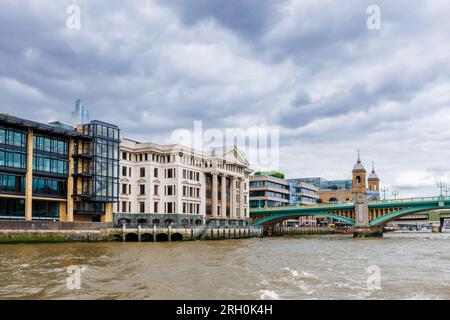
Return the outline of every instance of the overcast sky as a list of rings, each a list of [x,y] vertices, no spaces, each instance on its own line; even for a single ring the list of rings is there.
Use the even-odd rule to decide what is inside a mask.
[[[243,128],[259,126],[280,129],[280,169],[289,177],[322,176],[326,178],[349,178],[359,147],[363,163],[369,172],[371,161],[375,161],[377,172],[389,191],[398,190],[401,197],[437,194],[436,182],[443,180],[450,184],[450,3],[446,0],[417,1],[313,0],[278,1],[268,0],[187,0],[91,1],[24,1],[2,0],[0,14],[0,93],[1,111],[42,122],[53,120],[67,121],[77,98],[82,98],[94,118],[118,124],[127,138],[160,143],[170,142],[171,133],[178,128],[192,129],[195,121],[203,121],[204,128]],[[381,8],[381,29],[368,30],[366,8],[373,3]],[[73,3],[81,9],[81,29],[69,29],[67,9]]]

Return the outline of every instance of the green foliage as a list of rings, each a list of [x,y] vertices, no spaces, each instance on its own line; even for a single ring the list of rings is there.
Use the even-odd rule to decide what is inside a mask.
[[[254,176],[264,176],[262,175],[272,176],[280,179],[284,179],[285,177],[284,173],[276,171],[273,171],[265,172],[258,171],[253,173]]]

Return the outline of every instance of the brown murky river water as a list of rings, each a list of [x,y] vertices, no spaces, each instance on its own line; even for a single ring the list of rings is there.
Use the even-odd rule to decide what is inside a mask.
[[[313,236],[297,238],[273,238],[221,241],[204,241],[172,243],[107,243],[0,245],[0,299],[194,299],[450,299],[450,234],[412,233],[408,234],[390,234],[381,239],[353,239],[346,236]],[[69,266],[84,267],[79,283],[80,289],[74,289],[73,275]],[[374,267],[379,271],[379,275],[371,273]]]

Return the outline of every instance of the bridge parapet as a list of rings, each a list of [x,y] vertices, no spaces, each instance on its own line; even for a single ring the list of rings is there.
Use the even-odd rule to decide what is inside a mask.
[[[255,212],[255,213],[259,212],[274,211],[286,210],[301,209],[315,209],[319,208],[323,210],[328,209],[326,208],[333,209],[341,208],[346,209],[355,207],[354,206],[354,202],[348,202],[344,203],[340,203],[332,204],[327,203],[311,205],[289,206],[269,207],[252,209],[251,212]]]
[[[388,199],[375,201],[371,201],[370,200],[369,205],[373,205],[392,204],[408,204],[412,203],[429,202],[438,202],[442,201],[446,202],[450,202],[450,196],[437,196],[435,197],[418,197],[412,198],[392,199]]]

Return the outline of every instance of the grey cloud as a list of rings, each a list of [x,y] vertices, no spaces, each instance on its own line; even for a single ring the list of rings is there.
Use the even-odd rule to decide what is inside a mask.
[[[161,0],[160,3],[176,10],[185,24],[194,24],[207,19],[213,19],[227,28],[248,39],[245,40],[254,41],[254,37],[262,36],[280,16],[277,9],[287,1],[283,0],[279,1],[263,0],[230,0],[226,1],[216,0],[198,0],[194,1],[186,0]]]
[[[165,140],[175,128],[192,128],[193,120],[202,120],[205,128],[246,127],[252,125],[276,126],[280,128],[282,152],[280,169],[292,176],[318,174],[346,175],[354,160],[354,150],[359,147],[380,164],[380,174],[387,184],[393,184],[405,169],[429,171],[435,177],[450,175],[445,159],[449,156],[445,144],[450,138],[445,118],[450,108],[449,21],[445,13],[450,10],[449,1],[378,1],[382,11],[382,31],[369,31],[366,27],[366,8],[372,1],[353,0],[338,3],[329,0],[313,1],[214,1],[210,0],[182,1],[110,1],[102,3],[80,0],[78,4],[82,11],[82,29],[78,31],[65,29],[67,3],[41,1],[5,2],[0,13],[0,92],[1,111],[40,121],[67,120],[76,98],[83,98],[93,117],[119,124],[128,137],[143,140]],[[427,156],[427,148],[440,150],[441,156]],[[420,187],[414,187],[407,193],[424,192]]]

